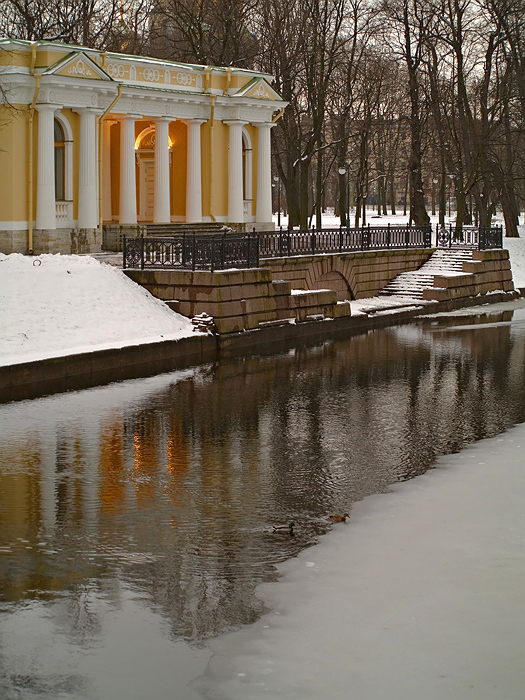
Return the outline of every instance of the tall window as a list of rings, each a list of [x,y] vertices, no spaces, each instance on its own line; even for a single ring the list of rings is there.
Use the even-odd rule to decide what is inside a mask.
[[[64,132],[62,127],[58,120],[54,119],[54,154],[55,176],[55,197],[57,201],[65,201],[65,141]]]

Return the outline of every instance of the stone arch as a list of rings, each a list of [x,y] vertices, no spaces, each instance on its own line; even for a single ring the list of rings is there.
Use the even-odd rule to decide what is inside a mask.
[[[344,260],[338,255],[328,255],[317,257],[311,260],[305,272],[305,281],[308,289],[330,289],[336,292],[338,301],[355,300],[355,294],[352,288],[351,281],[353,277],[351,264],[348,260]]]

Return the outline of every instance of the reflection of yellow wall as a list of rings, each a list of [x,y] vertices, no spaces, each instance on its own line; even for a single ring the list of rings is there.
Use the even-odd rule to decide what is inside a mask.
[[[114,513],[121,512],[125,498],[122,419],[117,416],[112,425],[107,426],[101,436],[100,469],[100,498],[103,509],[106,513]]]

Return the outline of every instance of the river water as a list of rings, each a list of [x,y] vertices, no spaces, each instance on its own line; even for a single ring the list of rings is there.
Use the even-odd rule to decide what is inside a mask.
[[[256,620],[265,610],[254,592],[259,583],[276,579],[276,565],[311,545],[331,529],[327,514],[352,512],[352,504],[431,469],[440,455],[458,452],[466,445],[525,421],[525,302],[516,302],[442,316],[273,355],[247,357],[150,378],[0,406],[0,698],[7,700],[36,698],[77,700],[197,698],[187,684],[208,660],[207,639]],[[273,533],[272,526],[295,522],[295,535]]]

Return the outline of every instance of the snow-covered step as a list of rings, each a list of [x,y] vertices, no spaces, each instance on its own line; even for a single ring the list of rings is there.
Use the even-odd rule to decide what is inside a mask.
[[[400,296],[418,299],[423,298],[423,289],[430,289],[434,287],[434,276],[442,274],[461,273],[463,262],[472,260],[472,251],[465,250],[438,249],[420,269],[402,273],[388,283],[384,289],[378,293],[382,296]]]

